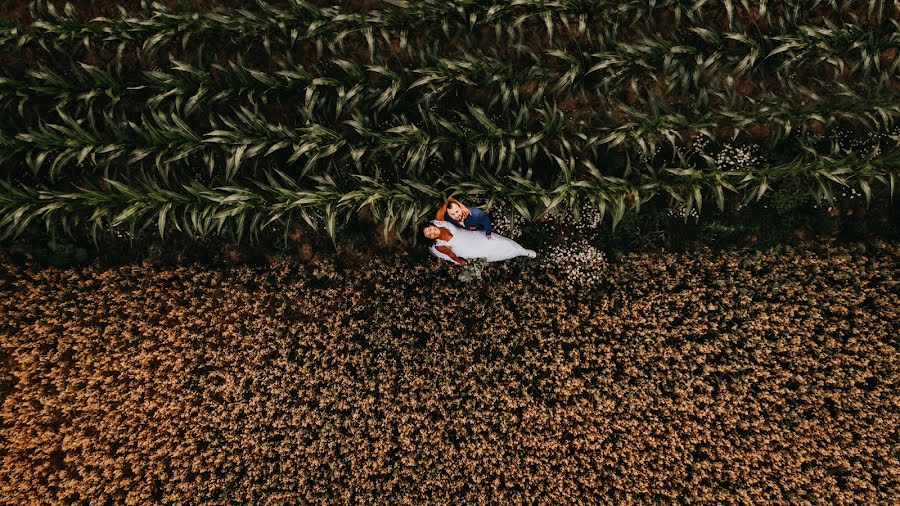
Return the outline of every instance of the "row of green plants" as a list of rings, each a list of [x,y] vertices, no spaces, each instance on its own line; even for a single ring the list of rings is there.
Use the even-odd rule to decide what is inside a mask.
[[[810,196],[819,201],[832,203],[836,189],[852,184],[858,185],[867,202],[872,199],[874,183],[890,188],[891,198],[896,180],[894,169],[900,164],[900,148],[866,161],[852,157],[841,159],[808,156],[783,165],[752,171],[702,171],[694,169],[663,168],[655,180],[647,176],[656,170],[648,167],[639,183],[603,174],[589,162],[583,161],[590,178],[576,178],[574,161],[558,158],[561,177],[546,187],[534,181],[531,173],[513,173],[502,179],[488,173],[447,175],[438,181],[407,179],[392,185],[364,175],[338,179],[328,175],[311,176],[314,186],[303,186],[278,169],[264,171],[265,178],[205,185],[195,180],[175,186],[148,175],[133,181],[104,179],[100,186],[87,183],[65,190],[0,182],[0,238],[15,237],[33,223],[42,222],[47,229],[60,228],[70,235],[88,228],[95,244],[99,234],[126,230],[132,238],[154,224],[162,238],[171,227],[196,239],[223,232],[239,241],[247,233],[252,243],[268,225],[288,233],[292,223],[304,223],[314,230],[322,229],[331,237],[364,208],[382,225],[385,236],[391,231],[401,233],[429,219],[436,202],[450,194],[486,197],[488,210],[500,198],[529,222],[541,216],[555,216],[564,209],[578,209],[587,202],[597,209],[601,220],[609,215],[613,230],[628,209],[639,211],[641,204],[661,195],[679,203],[686,216],[711,200],[723,211],[727,200],[738,200],[745,204],[761,200],[775,184],[804,180]]]
[[[352,94],[360,86],[379,98],[374,105],[377,109],[389,109],[415,89],[415,102],[434,101],[455,88],[477,87],[492,90],[492,103],[508,107],[514,97],[518,104],[521,87],[527,83],[534,89],[527,93],[527,103],[539,103],[545,95],[610,92],[624,84],[635,85],[638,79],[661,84],[664,93],[708,95],[723,88],[722,81],[770,77],[780,88],[791,92],[795,84],[790,78],[800,67],[825,63],[835,79],[846,73],[858,89],[889,89],[900,66],[900,57],[882,67],[880,53],[886,49],[900,50],[900,30],[870,44],[873,48],[852,39],[847,41],[849,50],[839,56],[823,54],[819,42],[805,45],[789,41],[775,47],[764,56],[756,42],[741,34],[726,34],[729,39],[747,42],[747,51],[727,49],[721,36],[701,27],[691,29],[718,47],[710,51],[657,37],[633,42],[623,42],[603,53],[556,50],[546,50],[542,55],[526,46],[516,48],[517,57],[531,64],[515,65],[496,54],[489,54],[478,50],[451,57],[420,54],[418,59],[395,70],[387,60],[372,65],[337,57],[316,66],[296,64],[288,53],[279,71],[268,71],[245,65],[239,54],[236,61],[205,65],[176,60],[171,62],[171,70],[143,70],[140,82],[127,82],[120,72],[83,63],[71,66],[62,73],[47,67],[30,68],[23,77],[0,74],[0,104],[19,103],[20,114],[30,96],[66,104],[73,101],[89,105],[96,98],[115,103],[129,93],[153,93],[147,105],[156,106],[172,96],[184,102],[185,113],[189,114],[205,104],[210,106],[244,96],[311,94],[330,88]],[[819,90],[828,88],[818,77],[812,81]],[[780,55],[781,61],[767,61],[772,55]]]
[[[507,44],[522,57],[530,57],[538,62],[549,57],[559,58],[566,69],[559,87],[579,76],[602,70],[608,74],[607,79],[622,79],[639,70],[662,66],[663,70],[677,69],[679,74],[692,76],[696,86],[701,71],[724,66],[736,78],[754,69],[758,62],[777,56],[777,71],[788,75],[804,63],[827,64],[836,76],[855,71],[880,73],[882,80],[891,78],[898,67],[896,58],[882,67],[882,53],[900,47],[899,22],[895,19],[890,20],[890,31],[875,33],[871,28],[851,21],[838,25],[826,19],[824,26],[809,25],[793,26],[790,33],[767,34],[758,29],[719,32],[714,26],[695,26],[685,29],[683,35],[673,31],[662,36],[651,30],[635,40],[626,39],[617,22],[607,36],[592,40],[588,25],[583,13],[576,26],[566,10],[559,11],[545,5],[541,15],[551,43],[534,44],[536,37],[523,25],[535,12],[505,19],[499,13],[506,12],[500,4],[487,9],[482,23],[493,23],[497,37],[505,33],[511,34]],[[334,8],[320,9],[297,1],[297,17],[292,17],[263,2],[260,12],[237,10],[227,15],[213,12],[175,14],[156,2],[139,18],[80,20],[70,3],[62,14],[51,3],[34,5],[35,16],[43,15],[26,28],[12,25],[0,29],[0,41],[19,48],[32,43],[52,53],[70,53],[75,45],[89,47],[93,39],[109,45],[132,43],[140,57],[149,58],[167,44],[184,48],[191,46],[192,40],[214,30],[213,25],[233,38],[260,38],[267,51],[272,54],[269,32],[280,32],[285,36],[281,49],[291,48],[300,40],[315,37],[319,53],[325,45],[336,58],[344,54],[342,43],[351,33],[360,33],[372,59],[377,47],[372,25],[383,24],[378,40],[389,44],[397,40],[396,52],[408,50],[412,57],[434,59],[434,54],[447,48],[434,46],[433,16],[409,5],[367,15],[342,13]],[[473,32],[477,25],[477,14],[468,17],[440,16],[448,39],[450,31],[446,24],[455,22],[454,31]],[[553,30],[557,23],[583,40],[573,46],[553,45]],[[627,19],[627,8],[596,11]],[[411,46],[409,32],[415,33],[417,38]],[[285,18],[300,24],[291,28]],[[119,45],[117,51],[120,58],[125,48]],[[523,8],[524,1],[510,8]],[[537,46],[541,54],[535,55],[533,51]]]
[[[656,38],[617,44],[614,51],[605,55],[548,50],[548,54],[565,64],[558,67],[537,64],[521,74],[497,57],[465,52],[463,58],[440,58],[436,66],[421,66],[398,72],[385,65],[367,65],[337,58],[329,63],[342,74],[326,76],[290,62],[279,72],[268,73],[231,62],[209,66],[221,77],[214,79],[211,71],[175,60],[172,73],[155,70],[144,72],[144,82],[129,87],[112,72],[85,64],[64,76],[45,67],[28,71],[28,81],[0,76],[0,105],[16,102],[23,117],[28,98],[56,101],[58,106],[81,101],[88,108],[96,97],[108,97],[114,103],[128,90],[148,92],[147,106],[155,108],[171,96],[182,119],[204,108],[218,107],[228,100],[260,96],[302,94],[306,100],[298,115],[306,122],[320,125],[349,116],[356,110],[371,120],[372,112],[391,111],[408,104],[431,105],[458,87],[477,86],[490,94],[486,110],[506,125],[528,119],[528,111],[519,100],[520,89],[531,87],[526,105],[531,109],[546,100],[544,92],[598,95],[609,89],[611,78],[620,84],[630,76],[629,69],[654,69],[661,65],[664,73],[651,75],[653,81],[665,84],[665,94],[675,90],[675,83],[731,83],[761,58],[758,44],[742,34],[730,33],[725,37],[753,49],[738,52],[727,65],[722,38],[707,28],[694,27],[690,30],[718,48],[706,57],[700,49]],[[599,133],[598,139],[614,145],[631,139],[649,157],[656,141],[664,137],[674,144],[680,130],[694,130],[709,135],[708,128],[719,125],[739,129],[753,123],[774,123],[772,141],[776,143],[807,119],[827,124],[836,119],[862,121],[877,129],[896,115],[895,93],[885,87],[900,61],[896,59],[873,80],[860,82],[857,76],[850,80],[858,89],[839,84],[832,94],[821,94],[830,84],[817,79],[814,88],[801,86],[778,71],[774,72],[782,91],[760,109],[752,99],[749,104],[733,89],[700,87],[691,103],[695,107],[685,112],[653,94],[642,94],[638,80],[631,74],[628,86],[636,93],[636,108],[612,98],[599,100],[605,114],[594,114],[590,126]],[[880,59],[874,57],[882,47],[897,46],[896,32],[873,43],[873,35],[857,26],[845,27],[850,35],[834,35],[832,30],[802,27],[800,38],[813,40],[803,44],[787,36],[769,53],[785,57],[780,70],[789,62],[832,62],[834,67],[843,69],[843,59],[821,52],[833,47],[812,35],[834,38],[847,51],[857,51],[857,67],[878,69]],[[499,143],[503,154],[508,136],[476,106],[467,108],[473,117],[459,119],[485,127],[491,145]],[[9,138],[26,142],[37,137],[34,132],[6,132],[5,152],[41,150],[42,146],[16,146]],[[544,114],[543,138],[552,130],[584,131],[581,125],[566,125],[567,117],[553,113],[549,121]],[[88,148],[83,141],[50,136],[47,140],[68,145],[79,145],[79,154]],[[397,128],[414,133],[418,144],[422,144],[415,117]],[[545,59],[524,46],[516,49],[537,63]],[[708,108],[712,101],[723,110],[697,114],[697,108]],[[633,121],[610,121],[615,109]],[[263,119],[254,123],[270,130],[281,128]],[[448,120],[423,118],[426,124],[449,125]],[[605,74],[599,84],[586,79],[591,73]],[[875,90],[874,96],[861,99],[859,89]],[[190,141],[199,136],[177,124]],[[441,137],[442,132],[426,132],[425,138]],[[537,134],[531,132],[523,143],[533,143]],[[563,146],[578,140],[560,139]],[[354,129],[364,123],[354,118]],[[798,108],[798,101],[813,102]],[[145,148],[139,143],[134,148],[143,152]],[[416,154],[429,150],[415,147]],[[513,98],[519,107],[509,107]],[[483,140],[477,149],[485,151]],[[83,115],[81,107],[73,115]],[[169,123],[179,123],[174,115]],[[66,160],[70,153],[59,153]],[[688,65],[694,56],[697,64]]]
[[[172,12],[160,3],[146,4],[143,15],[131,18],[125,11],[119,19],[100,18],[82,21],[70,3],[59,13],[52,3],[35,2],[32,6],[33,23],[27,28],[8,22],[0,30],[0,41],[19,48],[32,44],[53,53],[69,53],[80,45],[90,48],[92,41],[117,47],[116,55],[121,58],[126,43],[135,44],[136,55],[149,60],[162,46],[187,47],[191,41],[209,35],[217,41],[260,42],[271,53],[270,32],[284,35],[283,46],[287,48],[314,36],[319,53],[326,45],[335,56],[343,53],[342,44],[351,34],[358,35],[374,58],[377,43],[397,41],[396,51],[406,50],[420,58],[430,57],[440,49],[432,44],[440,32],[415,29],[440,21],[449,40],[451,31],[472,34],[480,24],[491,23],[497,37],[506,32],[511,38],[503,43],[519,52],[537,47],[544,53],[558,56],[572,67],[564,75],[609,68],[611,75],[655,66],[663,59],[666,65],[694,65],[703,69],[721,65],[723,60],[733,59],[732,69],[737,75],[752,69],[756,62],[778,55],[780,71],[790,72],[794,65],[812,57],[837,69],[879,70],[882,51],[897,47],[897,21],[891,18],[885,33],[877,33],[851,20],[837,25],[826,19],[824,25],[792,26],[790,33],[769,35],[747,26],[738,31],[721,30],[715,26],[692,26],[681,37],[674,30],[663,37],[643,35],[636,40],[623,32],[639,21],[650,22],[650,18],[631,16],[630,8],[644,13],[648,6],[638,1],[614,9],[605,2],[515,2],[505,5],[462,1],[457,4],[442,2],[398,2],[395,7],[363,14],[346,14],[334,7],[320,8],[297,0],[292,11],[284,11],[260,1],[258,10],[241,9],[229,12]],[[555,45],[553,34],[557,25],[580,40],[575,46]],[[610,18],[616,18],[603,37],[591,38],[590,28],[597,26],[609,27]],[[533,33],[542,26],[548,38],[546,43]],[[411,47],[409,32],[421,32]],[[891,77],[891,71],[886,68],[882,76]],[[692,21],[703,24],[702,16]],[[380,26],[377,38],[373,26]],[[466,40],[465,45],[474,45],[473,40]],[[648,33],[657,32],[647,25]]]
[[[656,2],[593,0],[515,0],[511,2],[460,0],[391,0],[376,10],[363,13],[348,13],[335,6],[323,7],[301,0],[289,0],[287,7],[281,8],[262,0],[257,0],[251,8],[220,12],[172,9],[161,3],[142,0],[141,12],[134,16],[122,8],[119,17],[83,19],[69,1],[60,9],[48,0],[38,0],[31,5],[32,25],[28,32],[15,25],[4,27],[0,33],[0,43],[21,47],[28,44],[59,50],[94,41],[109,44],[137,43],[142,54],[153,55],[159,48],[172,44],[187,45],[196,39],[238,42],[261,38],[267,51],[274,46],[291,47],[299,41],[312,41],[319,47],[338,47],[348,36],[360,34],[367,42],[369,51],[375,53],[375,39],[389,40],[399,35],[402,43],[413,35],[439,27],[445,38],[486,28],[515,42],[532,35],[534,28],[542,28],[547,42],[560,44],[563,32],[590,40],[596,36],[600,40],[618,27],[639,22],[652,32],[657,32],[659,13],[670,13],[676,30],[683,24],[716,23],[717,30],[793,32],[817,6],[829,13],[854,20],[874,15],[878,22],[896,23],[892,16],[898,8],[881,0],[838,2],[804,2],[798,1],[774,2],[776,8],[770,9],[766,0],[755,6],[744,0],[738,5],[754,18],[748,23],[735,14],[735,2],[669,0]],[[814,38],[833,39],[834,25],[807,33],[800,40]],[[724,6],[728,22],[723,26],[716,20]]]
[[[625,214],[658,195],[690,211],[712,201],[723,210],[730,195],[743,202],[760,201],[774,186],[800,182],[816,200],[830,200],[838,186],[858,188],[869,199],[892,195],[900,161],[895,123],[900,113],[896,84],[898,32],[868,29],[851,15],[856,3],[831,4],[843,21],[765,29],[743,25],[728,6],[729,31],[719,32],[703,1],[684,11],[683,30],[662,36],[645,35],[658,22],[655,6],[632,1],[614,8],[607,2],[388,2],[378,11],[350,13],[296,1],[288,11],[260,1],[252,8],[229,11],[172,10],[158,3],[144,3],[141,14],[84,21],[68,3],[61,12],[45,1],[32,4],[33,23],[28,28],[7,21],[0,31],[0,55],[23,56],[27,48],[42,47],[47,56],[24,70],[0,73],[0,174],[6,178],[0,194],[0,233],[11,238],[38,222],[70,232],[87,225],[93,238],[125,225],[131,234],[154,225],[162,236],[173,228],[196,238],[226,228],[233,237],[254,239],[267,225],[289,228],[291,218],[333,235],[364,207],[389,231],[403,232],[426,216],[437,200],[449,194],[485,195],[506,200],[526,220],[590,201],[616,225]],[[105,66],[74,62],[67,56],[75,45],[116,47],[116,61]],[[332,57],[299,64],[289,49],[301,41],[313,41],[320,58],[326,45]],[[154,60],[161,48],[172,50],[196,45],[196,58],[175,59],[158,69]],[[758,156],[730,159],[722,154],[753,139],[767,143]],[[223,56],[201,42],[223,35],[247,50],[221,45],[235,57]],[[135,45],[140,72],[121,71],[125,43]],[[808,18],[791,2],[778,4],[776,20]],[[863,149],[849,149],[837,131],[873,141]],[[497,35],[490,48],[477,47],[481,27]],[[763,3],[756,14],[768,24],[779,24]],[[263,65],[253,50],[262,47],[276,65]],[[681,2],[661,2],[657,6],[677,14]],[[399,40],[390,59],[378,52]],[[547,37],[530,37],[539,24]],[[442,30],[411,30],[431,25]]]
[[[305,126],[293,128],[268,120],[261,107],[235,109],[231,114],[208,114],[209,128],[205,133],[191,126],[183,116],[153,108],[137,122],[108,111],[101,115],[90,110],[81,118],[74,118],[57,108],[60,121],[37,120],[34,126],[18,124],[0,131],[0,163],[24,160],[35,175],[47,174],[52,181],[67,166],[86,163],[108,176],[110,168],[152,165],[167,178],[174,165],[205,166],[211,176],[215,172],[231,181],[245,165],[276,156],[279,163],[300,165],[295,177],[302,178],[324,162],[363,164],[376,154],[385,153],[409,175],[427,176],[426,165],[439,160],[438,173],[449,163],[465,166],[474,174],[476,168],[492,167],[495,173],[529,167],[539,153],[547,162],[557,157],[597,159],[598,153],[621,144],[651,160],[666,142],[685,166],[683,131],[715,137],[713,130],[727,128],[736,135],[751,135],[757,124],[768,125],[767,141],[776,143],[787,138],[794,129],[804,133],[813,120],[826,127],[836,122],[862,126],[875,133],[890,128],[900,113],[900,104],[891,93],[863,96],[838,84],[835,97],[822,97],[804,89],[799,94],[813,94],[806,102],[780,98],[748,111],[728,104],[735,96],[724,95],[720,108],[695,108],[690,115],[670,110],[660,100],[645,100],[646,112],[608,98],[599,112],[575,120],[554,103],[535,108],[522,106],[492,120],[482,108],[468,104],[467,111],[446,115],[420,104],[410,115],[400,114],[386,127],[379,123],[377,113],[364,117],[363,92],[339,95],[337,100],[307,101],[306,109],[329,109],[336,118],[351,116],[339,122],[314,122],[320,114],[311,113]],[[619,125],[609,108],[617,108],[627,114],[629,121]],[[369,109],[377,109],[380,98],[369,95],[375,102]]]
[[[295,154],[311,151],[302,172],[308,171],[324,153],[335,153],[337,128],[329,123],[347,122],[367,141],[340,153],[358,163],[365,152],[379,151],[372,132],[385,122],[372,119],[375,113],[404,109],[400,124],[391,125],[402,138],[387,140],[386,147],[406,149],[406,166],[422,168],[427,157],[436,153],[435,144],[473,145],[478,156],[454,156],[453,162],[470,166],[484,162],[501,166],[517,158],[508,152],[552,139],[565,149],[555,153],[566,156],[585,150],[568,148],[580,144],[593,151],[593,145],[629,143],[649,158],[656,150],[656,142],[668,140],[677,151],[682,131],[695,131],[712,137],[709,129],[723,127],[746,133],[748,125],[764,124],[773,132],[769,140],[776,143],[811,120],[826,126],[836,120],[850,120],[878,130],[897,115],[896,94],[887,87],[900,59],[868,81],[851,80],[857,88],[839,83],[828,92],[829,83],[816,79],[813,88],[800,85],[776,70],[775,75],[781,89],[761,106],[718,82],[730,83],[762,59],[758,44],[743,34],[726,34],[726,38],[751,48],[728,57],[722,38],[707,28],[693,27],[691,31],[718,48],[707,56],[699,49],[659,39],[622,42],[605,55],[548,50],[563,66],[541,65],[543,58],[525,46],[517,50],[538,64],[521,73],[495,56],[465,52],[461,58],[439,58],[436,65],[398,72],[385,65],[367,65],[343,59],[331,60],[331,66],[340,70],[327,76],[290,62],[279,72],[265,72],[233,62],[210,65],[210,70],[175,60],[172,72],[144,70],[143,81],[130,87],[114,72],[83,64],[62,75],[49,68],[29,69],[27,78],[0,77],[0,103],[10,107],[16,102],[20,115],[25,116],[28,99],[55,101],[59,108],[74,102],[79,124],[95,99],[108,98],[113,105],[128,91],[148,93],[146,106],[156,109],[172,96],[177,115],[156,114],[138,124],[104,114],[105,123],[125,124],[138,132],[128,145],[135,154],[127,159],[140,161],[152,153],[157,161],[177,161],[194,152],[203,152],[203,136],[188,125],[188,115],[243,99],[255,105],[255,97],[301,95],[306,99],[298,115],[324,144],[312,146],[303,137],[267,120],[257,109],[243,131],[228,133],[238,144],[226,158],[234,162],[244,158],[239,151],[292,147]],[[25,132],[0,132],[1,160],[21,151],[28,154],[33,171],[52,153],[56,162],[79,159],[104,149],[117,159],[123,150],[118,131],[96,132],[74,125],[62,114],[62,124],[38,123]],[[784,36],[769,54],[785,57],[778,70],[791,61],[800,66],[816,59],[842,69],[844,60],[821,52],[833,47],[813,36],[831,38],[847,51],[859,51],[856,65],[867,70],[879,68],[878,49],[898,44],[896,32],[873,43],[873,35],[857,26],[848,26],[848,36],[834,35],[831,30],[801,27],[799,38]],[[547,102],[545,94],[595,95],[600,112],[574,121],[551,106],[540,110],[543,129],[522,130],[531,110]],[[429,105],[462,88],[477,87],[489,93],[486,109],[470,105],[451,118],[435,117],[435,113],[415,114],[408,104]],[[664,84],[664,94],[674,91],[679,81],[683,88],[703,83],[686,111],[654,93],[645,93],[631,70],[661,67],[664,72],[651,75],[653,81]],[[628,103],[602,93],[630,78],[627,84],[636,94]],[[170,142],[142,141],[145,131],[157,131]],[[585,140],[570,134],[585,131],[584,121],[594,135]],[[476,125],[474,136],[453,125]],[[225,172],[230,177],[239,164],[228,163]],[[610,112],[619,110],[629,121],[622,121]],[[586,79],[591,73],[604,75],[599,81]],[[530,89],[527,100],[520,100],[521,89]],[[52,164],[51,179],[62,164]],[[90,125],[105,124],[89,116]],[[216,159],[204,152],[208,165]],[[863,87],[872,96],[860,97]],[[533,162],[533,149],[525,159]],[[430,56],[418,62],[427,66]],[[97,104],[108,111],[110,103]]]
[[[146,103],[151,109],[136,122],[116,113],[114,107],[97,105],[105,113],[95,113],[91,105],[76,119],[65,113],[61,104],[54,108],[61,121],[37,120],[33,127],[18,122],[0,131],[0,162],[25,159],[36,175],[49,159],[49,175],[52,180],[71,160],[80,164],[88,158],[93,166],[107,169],[115,160],[124,160],[123,167],[151,158],[165,175],[173,162],[203,160],[211,173],[224,156],[225,179],[232,179],[243,162],[282,151],[290,153],[287,164],[303,160],[300,178],[322,160],[330,158],[362,164],[374,153],[388,152],[404,167],[420,175],[429,159],[448,160],[474,169],[476,165],[512,169],[533,164],[538,151],[546,157],[597,156],[598,151],[622,144],[650,159],[658,152],[658,144],[667,142],[683,162],[684,131],[715,137],[713,130],[730,129],[734,135],[753,135],[754,129],[766,124],[767,140],[775,144],[788,138],[792,131],[805,132],[812,121],[824,128],[836,122],[862,126],[873,132],[889,129],[900,114],[900,103],[891,91],[873,91],[865,96],[842,84],[833,85],[829,96],[796,84],[792,95],[772,96],[764,103],[750,110],[735,91],[714,92],[715,108],[701,93],[687,114],[672,108],[664,98],[650,94],[637,97],[635,106],[611,97],[595,96],[599,111],[576,116],[561,110],[555,100],[536,107],[523,104],[490,114],[477,105],[465,104],[466,112],[440,113],[426,101],[397,93],[397,87],[355,85],[349,90],[337,79],[310,78],[299,71],[282,71],[283,81],[276,82],[272,76],[232,67],[237,76],[254,76],[253,82],[285,83],[284,87],[305,98],[297,111],[305,125],[296,129],[269,120],[266,107],[246,93],[246,83],[226,87],[203,103],[201,90],[165,115],[159,102],[171,93],[158,93]],[[202,132],[190,125],[190,114],[202,107],[224,106],[218,99],[242,94],[251,108],[241,106],[230,114],[209,114],[207,131]],[[109,84],[109,74],[88,68],[92,78]],[[96,90],[76,97],[84,102],[101,93]],[[75,96],[67,92],[56,95],[62,104]],[[396,111],[386,113],[379,119],[379,112],[387,106]],[[106,96],[116,96],[117,85],[110,87]],[[620,111],[628,118],[624,122],[611,111]],[[267,88],[260,87],[255,90],[267,97]],[[300,80],[309,83],[304,92]],[[16,95],[31,96],[20,90]],[[39,87],[35,95],[47,90]]]

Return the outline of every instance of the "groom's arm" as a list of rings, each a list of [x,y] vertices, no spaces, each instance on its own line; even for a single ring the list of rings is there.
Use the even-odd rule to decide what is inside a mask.
[[[465,266],[467,263],[467,261],[457,256],[449,247],[445,246],[438,246],[434,249],[446,255],[461,266]]]
[[[476,208],[470,208],[470,218],[476,223],[480,224],[484,227],[485,233],[489,237],[492,233],[492,224],[489,215],[484,211],[480,209]]]

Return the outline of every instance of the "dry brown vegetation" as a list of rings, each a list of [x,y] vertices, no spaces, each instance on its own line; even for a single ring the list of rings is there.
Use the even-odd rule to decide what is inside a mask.
[[[307,265],[286,261],[267,269],[141,266],[26,269],[0,260],[0,496],[13,503],[178,503],[376,502],[390,504],[505,502],[612,502],[618,504],[681,501],[717,503],[885,504],[898,496],[898,328],[900,305],[896,276],[900,245],[883,243],[862,254],[839,250],[835,253],[631,254],[610,265],[606,279],[590,293],[518,265],[493,266],[490,281],[452,289],[450,265],[406,259],[374,261],[369,270],[344,270],[327,260]]]

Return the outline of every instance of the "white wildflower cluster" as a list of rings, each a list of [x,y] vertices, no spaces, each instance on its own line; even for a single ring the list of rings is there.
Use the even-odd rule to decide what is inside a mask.
[[[597,206],[590,202],[584,201],[579,206],[577,219],[574,211],[570,209],[553,218],[548,221],[549,228],[555,233],[571,234],[575,237],[581,237],[594,231],[602,222],[602,215]]]
[[[861,192],[857,192],[855,188],[850,188],[842,191],[839,196],[846,199],[853,199],[864,196]]]
[[[841,200],[852,200],[858,197],[862,198],[863,194],[855,189],[853,188],[844,189],[841,193],[833,195],[833,199],[835,203],[839,202]],[[823,196],[819,199],[823,203],[827,202],[827,198]],[[818,207],[817,203],[814,207]]]
[[[759,152],[759,146],[754,144],[743,146],[736,146],[732,144],[726,144],[716,156],[715,160],[717,169],[722,170],[730,170],[757,166],[760,162],[760,158],[757,153]]]
[[[710,142],[710,138],[706,136],[701,134],[694,141],[687,153],[703,153],[708,146]]]
[[[699,213],[696,208],[693,208],[688,212],[684,206],[677,207],[668,209],[668,216],[676,219],[680,219],[684,220],[688,217],[694,218],[695,224],[699,219]]]
[[[602,221],[602,216],[598,207],[587,201],[579,203],[577,217],[574,209],[569,209],[548,220],[546,226],[556,242],[542,253],[542,265],[567,281],[582,285],[589,286],[599,281],[603,272],[607,266],[606,256],[602,251],[590,243],[590,238]]]
[[[525,220],[513,207],[506,199],[496,199],[489,212],[494,229],[503,236],[513,239],[518,238],[522,233],[522,228],[525,224]]]
[[[545,252],[544,261],[545,265],[568,281],[582,285],[589,286],[599,282],[608,265],[606,256],[600,249],[590,244],[585,238],[579,238],[574,241],[552,246]]]
[[[854,135],[851,131],[841,127],[839,127],[834,129],[830,140],[837,145],[841,151],[858,153],[865,152],[870,148],[871,139]]]
[[[830,139],[832,145],[837,147],[841,151],[848,153],[853,153],[862,156],[877,156],[881,153],[882,143],[892,140],[896,142],[900,142],[900,124],[894,126],[889,130],[883,131],[879,133],[873,133],[866,135],[859,135],[848,129],[841,127],[835,128],[831,134]]]
[[[812,207],[819,208],[820,206],[828,212],[828,213],[833,215],[840,212],[840,204],[843,203],[848,207],[852,206],[854,202],[857,198],[862,199],[864,196],[862,192],[858,192],[855,188],[846,188],[838,194],[833,195],[833,205],[830,205],[827,198],[823,196],[821,197],[819,202]]]
[[[842,127],[838,127],[833,130],[830,140],[842,151],[853,153],[861,153],[868,152],[872,147],[872,139],[868,137],[861,137],[856,135],[851,131]]]
[[[600,212],[598,207],[592,203],[588,202],[584,202],[581,206],[579,219],[576,223],[576,228],[583,231],[586,229],[594,229],[598,227],[602,220],[602,215]]]

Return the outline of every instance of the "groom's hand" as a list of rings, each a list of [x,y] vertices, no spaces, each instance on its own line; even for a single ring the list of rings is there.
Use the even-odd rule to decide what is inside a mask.
[[[488,240],[492,239],[492,235],[490,234],[486,234],[486,236]]]

